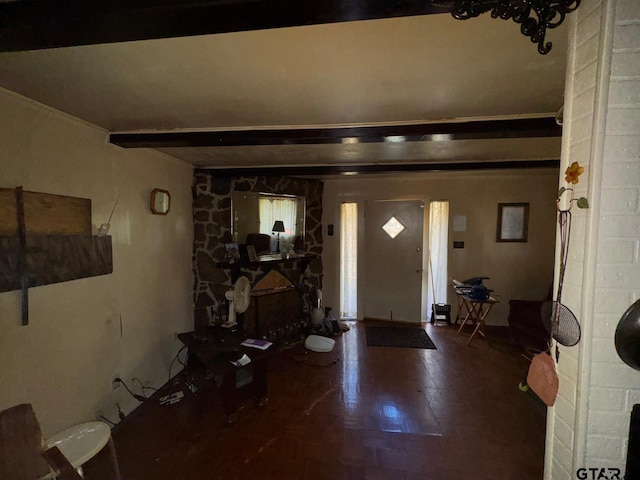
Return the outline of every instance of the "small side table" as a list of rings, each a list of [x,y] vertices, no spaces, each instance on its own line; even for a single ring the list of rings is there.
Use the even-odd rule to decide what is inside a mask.
[[[467,322],[470,321],[475,328],[472,333],[467,342],[469,346],[477,332],[488,341],[488,340],[485,334],[486,324],[485,320],[494,305],[501,302],[490,296],[487,300],[483,301],[474,300],[474,299],[467,295],[462,295],[463,302],[468,312],[464,318],[458,330],[459,335]]]
[[[98,421],[93,421],[72,426],[52,436],[45,441],[47,447],[57,446],[61,452],[69,462],[78,472],[82,476],[82,465],[92,458],[108,444],[110,450],[116,478],[120,480],[120,472],[114,445],[112,440],[110,427],[106,423]]]

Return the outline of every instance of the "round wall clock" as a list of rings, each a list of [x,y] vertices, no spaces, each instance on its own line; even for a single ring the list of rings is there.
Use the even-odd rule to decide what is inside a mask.
[[[151,192],[150,201],[150,207],[152,214],[165,215],[169,212],[170,208],[170,201],[171,199],[169,191],[161,189],[156,188]]]

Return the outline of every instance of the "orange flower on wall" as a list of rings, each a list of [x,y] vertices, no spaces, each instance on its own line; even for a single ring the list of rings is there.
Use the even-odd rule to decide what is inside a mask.
[[[576,199],[573,198],[574,189],[570,186],[568,187],[560,187],[556,201],[558,206],[558,210],[560,210],[560,200],[563,194],[568,191],[571,192],[571,197],[569,201],[569,206],[568,210],[570,210],[574,202],[576,202],[577,207],[583,209],[589,208],[588,200],[584,197]],[[584,168],[580,166],[578,162],[574,162],[565,170],[565,181],[570,185],[574,185],[578,184],[580,175],[584,172]]]
[[[574,185],[579,183],[579,176],[584,172],[584,168],[580,166],[578,162],[574,162],[565,170],[565,180],[566,182]]]

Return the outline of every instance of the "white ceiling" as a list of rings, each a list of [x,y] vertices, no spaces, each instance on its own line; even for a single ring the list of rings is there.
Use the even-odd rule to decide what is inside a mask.
[[[299,27],[0,54],[0,85],[113,132],[185,129],[272,128],[298,126],[387,124],[429,122],[445,119],[494,118],[553,115],[562,104],[565,71],[566,25],[547,33],[554,46],[550,53],[543,57],[512,21],[493,20],[488,16],[461,22],[445,14]],[[410,144],[316,145],[290,145],[266,147],[169,148],[162,151],[200,166],[238,166],[407,162],[497,159],[560,158],[560,138],[547,139],[463,140],[443,142],[414,142]]]

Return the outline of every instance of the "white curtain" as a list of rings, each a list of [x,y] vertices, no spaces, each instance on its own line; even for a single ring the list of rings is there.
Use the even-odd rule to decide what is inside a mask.
[[[429,243],[430,263],[429,267],[430,271],[429,280],[430,286],[427,297],[430,316],[433,303],[447,303],[447,282],[448,274],[447,267],[449,204],[449,201],[430,201],[429,218]]]
[[[358,229],[357,220],[358,216],[357,203],[342,203],[341,207],[340,242],[341,240],[340,255],[340,318],[357,319],[357,233]]]
[[[259,201],[260,219],[260,233],[272,235],[271,246],[271,251],[276,251],[276,244],[278,236],[272,232],[275,221],[279,220],[283,221],[284,225],[285,231],[280,233],[280,250],[287,253],[293,246],[295,231],[297,211],[297,199],[286,197],[273,196],[271,197],[260,197]]]

